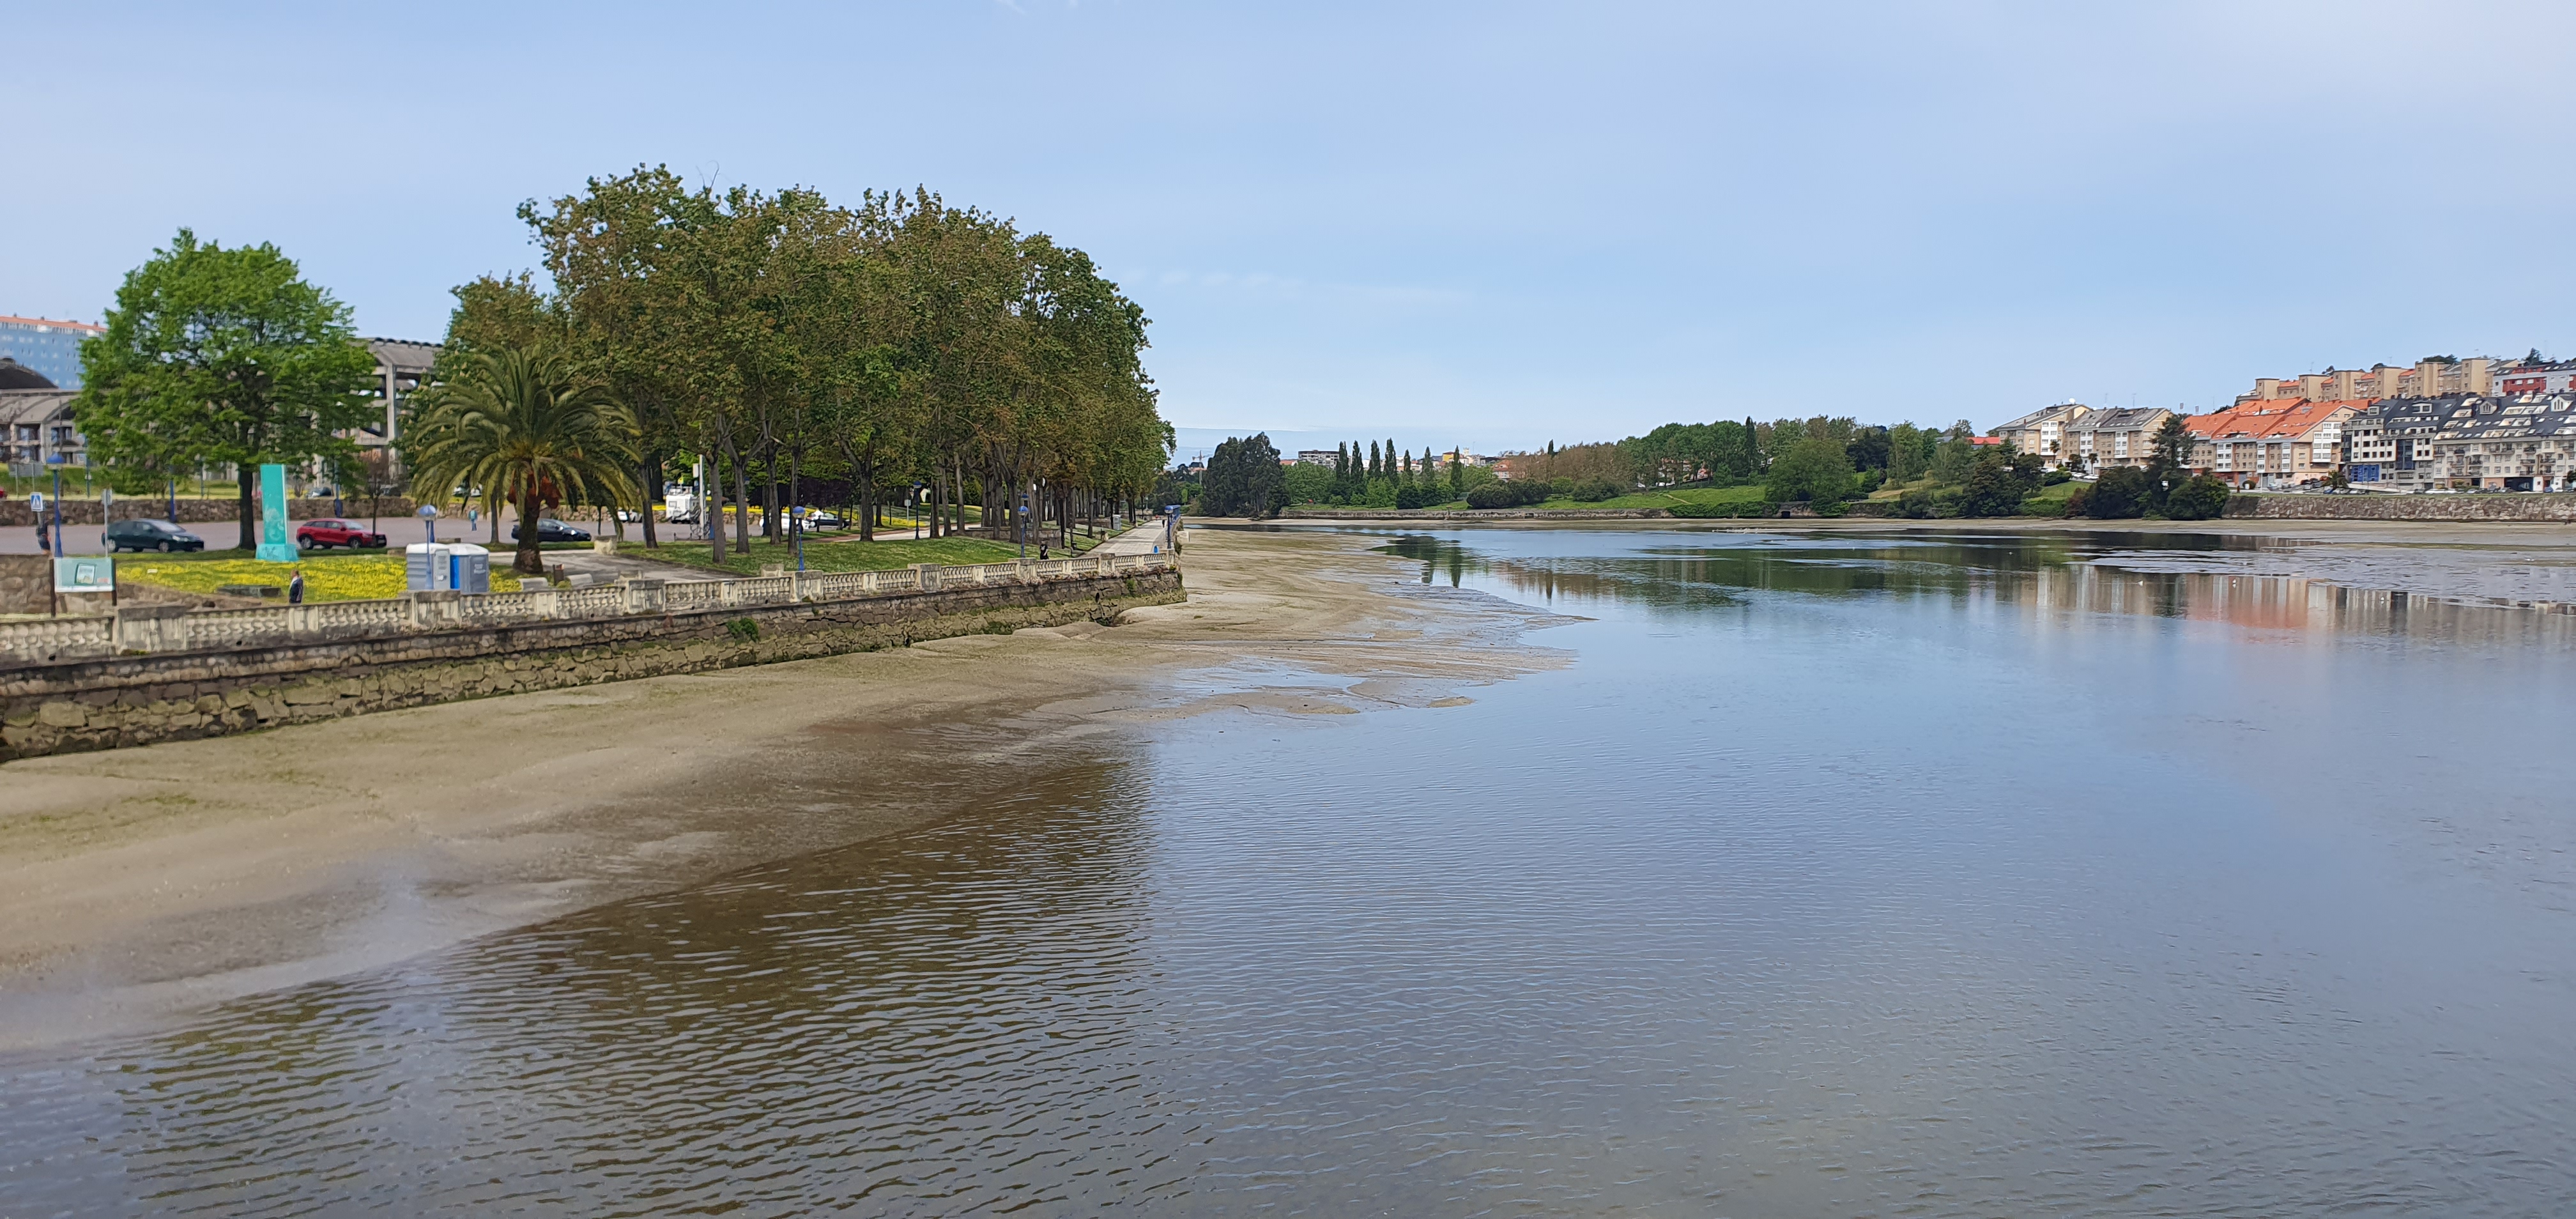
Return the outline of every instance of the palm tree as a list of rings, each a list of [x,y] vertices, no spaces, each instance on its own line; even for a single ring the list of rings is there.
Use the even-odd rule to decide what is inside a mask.
[[[640,430],[630,409],[610,396],[603,382],[546,346],[532,345],[472,354],[454,379],[432,389],[412,433],[411,460],[413,485],[437,488],[461,482],[518,505],[519,524],[515,571],[531,575],[543,573],[536,525],[543,502],[638,507],[643,499],[635,480]]]

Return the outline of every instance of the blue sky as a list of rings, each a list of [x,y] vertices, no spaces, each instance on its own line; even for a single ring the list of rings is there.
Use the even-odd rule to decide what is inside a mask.
[[[275,241],[354,308],[363,332],[434,339],[456,282],[534,262],[512,206],[648,161],[712,183],[809,184],[835,196],[920,183],[1090,250],[1156,320],[1150,363],[1178,425],[1505,447],[1617,437],[1670,420],[1819,413],[1988,425],[2050,400],[2207,406],[2266,376],[2426,355],[2576,350],[2566,55],[2576,6],[2460,3],[1994,3],[1241,5],[963,0],[908,5],[15,6],[10,189],[0,195],[0,312],[96,320],[122,274],[183,224],[223,242]]]

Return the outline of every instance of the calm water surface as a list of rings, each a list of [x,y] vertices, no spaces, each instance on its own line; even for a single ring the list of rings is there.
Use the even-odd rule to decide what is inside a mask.
[[[2402,562],[2418,589],[2452,565],[2459,600],[2284,577],[2283,548],[2181,536],[1862,539],[1499,530],[1383,537],[1408,597],[1502,597],[1582,617],[1531,636],[1576,655],[1571,667],[1473,691],[1474,706],[1329,717],[1209,716],[1094,749],[941,826],[229,1006],[177,1033],[0,1062],[0,1214],[1089,1214],[1111,1204],[1183,1214],[2093,1215],[2550,1215],[2576,1212],[2576,930],[2568,615],[2459,603],[2518,598],[2473,555]]]

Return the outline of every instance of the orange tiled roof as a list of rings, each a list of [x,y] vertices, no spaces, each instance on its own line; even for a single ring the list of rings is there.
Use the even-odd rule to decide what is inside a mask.
[[[2369,407],[2370,400],[2261,399],[2242,402],[2218,412],[2186,418],[2185,427],[2195,436],[2212,439],[2245,440],[2290,438],[2307,433],[2340,409],[2349,408],[2356,411]]]

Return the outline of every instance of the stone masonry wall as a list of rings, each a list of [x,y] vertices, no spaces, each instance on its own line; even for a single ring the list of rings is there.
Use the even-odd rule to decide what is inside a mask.
[[[44,614],[52,612],[51,589],[52,575],[50,557],[42,554],[0,555],[0,614]]]
[[[579,620],[213,653],[134,657],[34,666],[0,672],[0,760],[231,734],[408,706],[903,646],[919,640],[1111,618],[1127,607],[1178,602],[1184,595],[1179,572],[1164,570],[1125,576],[1096,576],[815,603],[735,608],[643,618]]]
[[[2576,494],[2479,494],[2366,494],[2338,495],[2236,494],[2229,499],[2224,515],[2229,518],[2319,520],[2409,520],[2414,521],[2576,523]]]

